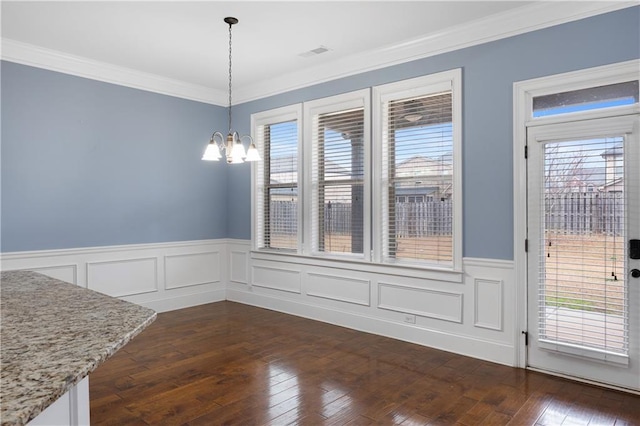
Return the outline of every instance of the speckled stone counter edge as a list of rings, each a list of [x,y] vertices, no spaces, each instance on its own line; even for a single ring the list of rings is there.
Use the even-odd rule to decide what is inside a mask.
[[[2,271],[0,277],[2,310],[1,341],[2,385],[0,389],[1,425],[23,425],[34,418],[114,354],[156,319],[156,314],[153,310],[30,271]],[[67,352],[63,355],[73,355],[74,359],[61,365],[58,372],[55,364],[45,366],[48,355],[46,351],[51,346],[53,351],[51,359],[56,360],[62,346]],[[128,319],[127,327],[112,320],[116,314]],[[28,349],[44,347],[44,353],[30,354]],[[110,332],[101,333],[95,326],[111,327]],[[60,342],[55,341],[61,336],[68,340]],[[43,384],[43,377],[53,379]],[[75,336],[65,336],[73,331]],[[95,321],[86,321],[87,316]],[[37,324],[44,330],[39,332]],[[28,363],[34,359],[40,362]],[[51,327],[55,327],[52,337]],[[78,335],[84,339],[75,339]],[[49,346],[46,339],[52,342]]]

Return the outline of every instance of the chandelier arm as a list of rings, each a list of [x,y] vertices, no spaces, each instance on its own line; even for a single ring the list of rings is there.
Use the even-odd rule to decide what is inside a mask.
[[[253,137],[250,135],[247,134],[240,136],[239,140],[241,141],[246,138],[250,139],[249,140],[249,144],[253,144],[254,142]]]
[[[212,142],[213,140],[215,144],[216,142],[220,148],[221,149],[223,149],[225,140],[224,136],[221,132],[217,131],[216,131],[212,134],[211,138]],[[217,142],[216,140],[216,136],[219,136],[220,140],[220,142]]]

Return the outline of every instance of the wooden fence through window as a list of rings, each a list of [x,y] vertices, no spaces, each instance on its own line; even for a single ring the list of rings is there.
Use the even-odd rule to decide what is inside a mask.
[[[624,197],[622,192],[580,193],[574,193],[545,194],[545,226],[546,230],[578,235],[583,234],[601,234],[621,236],[624,230]]]
[[[589,234],[623,235],[624,227],[624,196],[619,192],[603,193],[566,193],[545,195],[545,230],[565,233],[574,235]],[[418,237],[451,235],[453,222],[452,212],[453,204],[451,200],[431,200],[423,202],[395,202],[395,231],[397,237]],[[270,203],[270,223],[271,231],[276,234],[292,235],[297,232],[297,202],[277,200]],[[324,213],[324,228],[328,234],[347,235],[351,234],[351,203],[326,203]]]
[[[429,200],[424,202],[395,202],[395,229],[397,237],[419,237],[451,235],[453,222],[452,211],[453,205],[451,200],[441,200],[433,201]],[[283,200],[271,201],[270,212],[270,230],[275,234],[292,235],[296,233],[297,203]],[[352,214],[351,203],[342,203],[332,202],[324,205],[324,229],[328,234],[339,235],[351,235]]]

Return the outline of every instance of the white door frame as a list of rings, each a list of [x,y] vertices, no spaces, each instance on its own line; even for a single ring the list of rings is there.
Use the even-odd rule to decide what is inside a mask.
[[[527,254],[525,250],[525,240],[527,236],[527,166],[525,156],[525,149],[527,141],[527,127],[576,120],[587,120],[592,118],[634,113],[640,113],[640,106],[636,105],[611,108],[605,111],[572,113],[559,116],[533,118],[532,101],[533,97],[628,81],[640,78],[640,60],[633,60],[624,62],[513,83],[513,163],[514,269],[516,301],[514,314],[518,324],[514,331],[514,365],[525,369],[527,365],[524,331],[528,330],[527,317]]]

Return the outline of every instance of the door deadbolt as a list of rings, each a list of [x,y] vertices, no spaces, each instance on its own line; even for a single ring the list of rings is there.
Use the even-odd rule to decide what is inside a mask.
[[[638,269],[632,269],[630,272],[632,277],[635,278],[639,278],[640,276],[640,270]]]
[[[629,258],[632,259],[640,259],[640,239],[630,239],[629,242]]]

